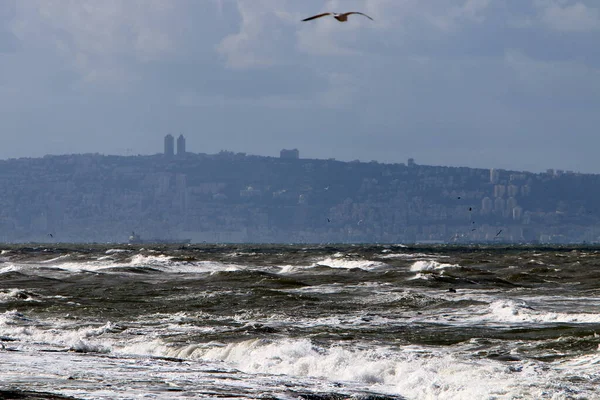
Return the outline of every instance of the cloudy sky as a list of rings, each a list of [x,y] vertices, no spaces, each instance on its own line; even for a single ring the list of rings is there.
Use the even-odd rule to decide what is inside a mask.
[[[600,1],[594,0],[213,0],[0,0],[0,159],[74,153],[145,154],[161,153],[164,134],[184,134],[190,152],[215,153],[224,150],[277,157],[281,148],[298,148],[302,158],[335,158],[341,160],[404,162],[411,156],[420,164],[502,168],[540,172],[550,167],[600,174]],[[302,23],[301,19],[320,12],[354,10],[368,13],[375,21],[356,15],[344,24],[330,17]]]

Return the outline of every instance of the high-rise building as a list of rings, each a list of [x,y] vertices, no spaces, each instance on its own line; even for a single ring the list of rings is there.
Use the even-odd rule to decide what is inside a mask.
[[[184,137],[181,133],[177,140],[177,155],[180,156],[184,156],[186,153],[186,142]]]
[[[280,158],[285,159],[299,159],[299,151],[296,149],[286,150],[288,149],[282,149],[280,152]]]
[[[167,157],[172,157],[174,154],[174,138],[171,134],[167,134],[164,139],[164,155]]]
[[[518,204],[517,200],[513,197],[509,197],[507,200],[506,204],[507,208],[507,212],[512,212],[513,209],[518,206]]]
[[[494,197],[503,197],[506,191],[506,186],[504,185],[495,185],[494,188]]]
[[[514,220],[519,220],[521,219],[523,214],[523,210],[522,207],[518,206],[517,206],[512,209],[512,216]]]
[[[499,214],[503,214],[505,210],[506,206],[506,202],[503,198],[499,197],[496,197],[494,201],[494,211]]]
[[[482,214],[490,214],[493,208],[493,203],[491,198],[489,197],[484,197],[482,201],[482,206],[481,210]]]
[[[500,175],[498,170],[492,168],[491,170],[490,168],[490,183],[496,184],[497,183],[498,183]]]

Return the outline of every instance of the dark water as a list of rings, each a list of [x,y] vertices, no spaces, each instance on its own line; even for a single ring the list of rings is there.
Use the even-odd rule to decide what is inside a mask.
[[[176,247],[88,246],[67,245],[50,247],[5,246],[0,257],[0,384],[0,393],[42,392],[87,399],[110,398],[278,398],[335,399],[339,398],[476,399],[597,399],[600,382],[600,248],[518,247],[293,246],[213,245]]]

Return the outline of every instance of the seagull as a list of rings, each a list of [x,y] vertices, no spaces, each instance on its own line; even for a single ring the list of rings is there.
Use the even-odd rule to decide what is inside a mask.
[[[328,12],[326,12],[328,13],[324,13],[313,16],[302,20],[304,23],[304,21],[308,21],[326,16],[331,15],[337,20],[340,22],[345,22],[348,20],[348,16],[354,14],[362,15],[372,20],[374,20],[366,14],[359,12],[335,13]]]

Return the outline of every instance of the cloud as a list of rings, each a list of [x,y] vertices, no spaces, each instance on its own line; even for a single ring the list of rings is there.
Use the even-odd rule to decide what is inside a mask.
[[[199,36],[212,39],[221,33],[218,25],[209,26],[205,22],[214,19],[213,11],[218,5],[203,1],[201,5],[191,0],[180,0],[176,2],[167,2],[160,0],[108,0],[100,2],[92,0],[32,0],[18,3],[12,31],[27,46],[26,50],[52,53],[61,58],[66,67],[79,74],[83,83],[100,87],[107,85],[122,87],[137,82],[137,68],[142,65],[171,58],[189,57],[190,52],[195,56]],[[197,53],[206,55],[206,50],[199,49]]]
[[[19,2],[13,31],[28,46],[27,50],[34,51],[41,50],[59,55],[69,68],[81,75],[83,82],[104,84],[111,83],[123,84],[134,76],[127,70],[125,63],[133,61],[145,61],[165,56],[170,50],[172,42],[163,25],[163,20],[174,10],[166,3],[155,1],[142,1],[136,0],[126,1],[110,0],[98,2],[84,0],[70,1],[33,1]]]
[[[572,4],[566,4],[562,1],[546,1],[539,3],[542,7],[540,19],[545,25],[551,29],[564,32],[583,32],[600,30],[600,9],[589,7],[585,4],[581,2],[577,2]]]
[[[14,52],[18,49],[20,44],[17,38],[10,30],[10,24],[15,15],[16,9],[16,0],[7,0],[0,3],[0,53],[10,53]]]
[[[256,0],[252,1],[237,0],[237,10],[241,20],[238,32],[227,36],[217,45],[216,49],[223,58],[227,67],[235,69],[269,67],[280,63],[291,50],[290,45],[293,40],[292,25],[295,21],[291,14],[285,11],[285,2],[277,0]]]

